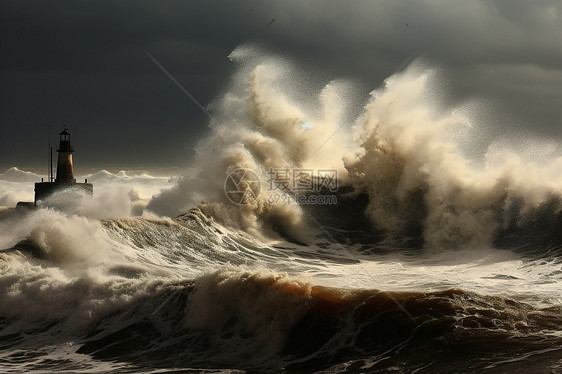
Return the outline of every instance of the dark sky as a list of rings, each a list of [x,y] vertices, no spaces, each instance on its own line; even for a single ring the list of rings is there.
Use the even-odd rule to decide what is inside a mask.
[[[1,0],[0,7],[0,171],[8,167],[35,168],[44,166],[49,125],[58,133],[63,122],[69,126],[76,149],[75,162],[89,168],[117,168],[185,166],[192,155],[195,142],[207,132],[208,118],[147,57],[146,50],[154,56],[205,106],[227,87],[235,66],[226,58],[237,45],[248,43],[257,44],[279,55],[285,55],[327,79],[353,78],[369,90],[374,89],[412,54],[420,53],[424,60],[441,69],[450,93],[448,99],[457,103],[474,96],[490,104],[496,113],[491,124],[499,135],[504,131],[521,131],[561,140],[562,134],[562,1],[490,0],[286,1],[90,1]]]

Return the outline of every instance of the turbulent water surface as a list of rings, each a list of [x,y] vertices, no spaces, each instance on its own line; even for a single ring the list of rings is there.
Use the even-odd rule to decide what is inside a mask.
[[[561,224],[562,159],[557,145],[551,141],[495,142],[479,147],[469,111],[444,105],[434,98],[435,73],[417,65],[388,79],[359,114],[347,108],[350,88],[343,82],[331,82],[313,99],[302,99],[302,87],[292,86],[274,58],[256,59],[248,48],[240,47],[230,57],[241,66],[228,92],[214,103],[210,136],[202,141],[188,173],[169,179],[146,174],[102,171],[86,177],[95,185],[95,197],[70,210],[60,211],[45,206],[33,211],[14,211],[16,201],[32,199],[33,183],[41,177],[13,167],[0,175],[0,288],[0,367],[2,372],[178,372],[305,373],[562,372],[562,297]],[[259,191],[241,204],[233,204],[227,178],[240,169],[252,171],[261,185]],[[289,198],[298,195],[295,170],[319,176],[319,170],[337,175],[337,185],[307,190],[300,205]],[[318,195],[333,195],[338,204],[319,204]],[[325,142],[337,131],[337,142]],[[249,181],[242,191],[254,191]]]

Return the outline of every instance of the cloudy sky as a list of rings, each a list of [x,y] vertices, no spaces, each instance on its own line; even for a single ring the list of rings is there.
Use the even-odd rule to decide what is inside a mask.
[[[520,131],[562,141],[562,2],[558,0],[465,0],[273,1],[254,0],[238,1],[207,0],[195,1],[56,1],[2,0],[0,7],[0,171],[12,166],[29,169],[44,167],[49,124],[56,133],[65,122],[71,130],[76,149],[75,162],[89,168],[181,167],[187,164],[197,140],[207,133],[208,119],[147,56],[147,50],[203,105],[207,105],[227,87],[235,66],[227,57],[238,45],[250,43],[291,59],[326,79],[349,78],[361,83],[367,92],[376,88],[410,56],[418,54],[431,65],[440,69],[452,103],[475,98],[490,105],[494,114],[488,118],[497,133]]]

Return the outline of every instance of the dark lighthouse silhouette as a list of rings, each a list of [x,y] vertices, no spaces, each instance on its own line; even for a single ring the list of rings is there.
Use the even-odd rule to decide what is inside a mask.
[[[17,207],[24,208],[22,207],[32,208],[37,206],[46,207],[64,208],[78,203],[82,196],[93,196],[93,185],[85,180],[85,183],[77,183],[73,173],[73,167],[72,154],[74,150],[70,140],[70,132],[65,128],[59,135],[59,141],[57,166],[55,179],[53,174],[52,159],[52,147],[51,151],[49,177],[49,182],[42,181],[35,184],[35,199],[33,203],[19,202]],[[57,199],[49,199],[54,193],[57,193]]]

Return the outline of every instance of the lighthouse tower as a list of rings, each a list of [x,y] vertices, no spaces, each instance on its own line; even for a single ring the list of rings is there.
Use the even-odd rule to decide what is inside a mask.
[[[77,183],[73,173],[73,165],[72,154],[74,150],[70,140],[70,132],[65,128],[59,135],[58,157],[56,175],[56,180],[52,175],[52,162],[51,164],[49,180],[48,182],[35,183],[35,200],[34,205],[59,207],[62,206],[68,207],[78,203],[82,196],[93,196],[93,185],[86,180],[84,183]],[[58,194],[56,203],[47,199],[54,193]]]
[[[73,148],[70,142],[70,134],[66,128],[59,134],[60,138],[59,149],[57,149],[58,155],[57,170],[55,183],[76,183],[76,180],[73,176],[73,169],[72,156]]]

